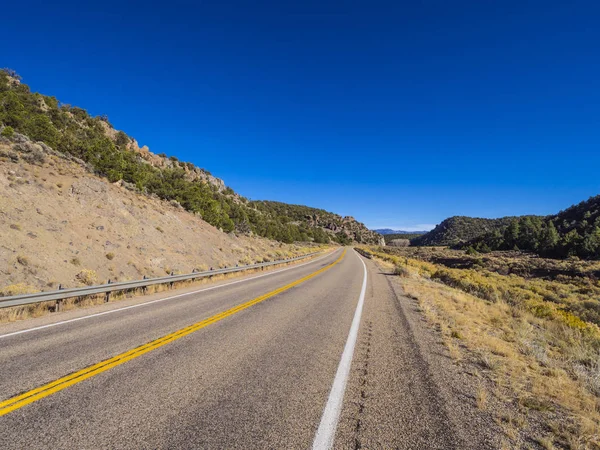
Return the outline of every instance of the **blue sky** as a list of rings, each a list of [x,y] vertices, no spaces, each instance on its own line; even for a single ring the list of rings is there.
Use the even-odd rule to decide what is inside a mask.
[[[340,1],[264,2],[259,0],[222,2],[10,2],[3,6],[4,23],[0,65],[15,69],[33,89],[87,109],[92,114],[107,114],[112,123],[157,153],[166,153],[206,168],[243,195],[253,199],[270,199],[319,207],[357,218],[373,228],[418,229],[435,224],[452,214],[486,217],[526,214],[549,214],[600,193],[600,3],[593,1],[479,1]]]

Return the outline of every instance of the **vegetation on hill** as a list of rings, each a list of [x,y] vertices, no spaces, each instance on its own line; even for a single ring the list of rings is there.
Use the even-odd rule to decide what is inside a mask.
[[[290,227],[296,227],[300,234],[306,234],[312,230],[314,240],[319,243],[326,242],[331,236],[337,242],[344,245],[350,244],[354,241],[360,243],[380,243],[381,236],[357,221],[352,217],[344,217],[321,209],[272,201],[252,201],[249,205],[267,217],[277,218]]]
[[[425,246],[455,246],[472,240],[482,235],[503,229],[508,226],[512,219],[511,217],[496,219],[474,218],[462,216],[455,216],[444,220],[431,231],[410,241],[412,245]]]
[[[370,232],[361,224],[352,219],[333,230],[323,228],[320,223],[300,217],[294,211],[306,208],[310,216],[312,208],[289,206],[289,212],[284,212],[272,202],[250,202],[236,194],[232,190],[206,180],[211,178],[208,172],[193,165],[165,155],[154,155],[147,151],[142,155],[133,139],[123,132],[114,130],[105,116],[92,117],[84,109],[61,103],[54,97],[33,93],[27,85],[20,83],[20,78],[12,71],[5,69],[0,71],[0,135],[18,145],[19,135],[24,135],[37,142],[42,142],[56,151],[82,160],[94,172],[112,182],[122,181],[133,189],[170,201],[176,201],[185,209],[201,216],[203,220],[226,232],[236,231],[244,233],[252,232],[261,236],[289,243],[296,241],[312,241],[326,243],[332,240],[343,244],[352,241],[377,243],[378,235]],[[315,210],[320,216],[335,215],[319,210]]]
[[[512,219],[507,227],[503,230],[496,230],[472,240],[461,247],[471,251],[487,252],[491,250],[521,250],[535,253],[542,256],[554,258],[577,257],[587,259],[600,259],[600,196],[595,196],[556,214],[545,218],[530,216]]]

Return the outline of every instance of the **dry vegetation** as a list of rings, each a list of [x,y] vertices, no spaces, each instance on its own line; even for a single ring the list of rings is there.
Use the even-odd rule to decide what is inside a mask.
[[[106,302],[105,294],[80,297],[75,297],[60,301],[52,301],[16,307],[0,309],[0,323],[11,322],[38,317],[57,311],[65,311],[77,308],[101,304]],[[144,288],[132,289],[125,291],[118,291],[111,293],[109,301],[113,302],[141,295],[149,295],[170,290],[206,284],[263,271],[259,269],[250,269],[240,272],[214,275],[193,280],[175,282],[172,286],[168,283],[148,286]],[[24,284],[16,284],[0,290],[0,295],[16,295],[36,292],[36,290]],[[96,274],[92,271],[85,270],[80,273],[83,284],[94,284]],[[194,269],[199,272],[208,270],[208,265],[202,264]],[[272,270],[290,264],[297,264],[293,263],[286,263],[270,266],[268,270]],[[302,263],[302,260],[296,263]]]
[[[483,381],[473,396],[480,409],[490,408],[490,404],[500,405],[491,411],[505,431],[505,448],[514,448],[537,445],[546,448],[567,448],[571,449],[600,448],[600,332],[594,314],[586,315],[586,311],[597,307],[600,289],[594,274],[598,264],[572,261],[531,261],[515,254],[486,255],[487,260],[473,261],[463,253],[441,250],[396,249],[385,252],[375,248],[362,248],[363,251],[395,268],[406,295],[416,299],[425,316],[440,332],[452,358]],[[532,269],[542,269],[543,276],[531,276]]]

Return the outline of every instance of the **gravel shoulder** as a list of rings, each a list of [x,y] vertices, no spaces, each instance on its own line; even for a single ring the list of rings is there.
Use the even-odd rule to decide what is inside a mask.
[[[336,448],[459,449],[485,449],[500,448],[502,433],[490,414],[477,408],[476,396],[478,381],[454,363],[437,332],[428,325],[415,300],[405,296],[396,278],[373,261],[365,259],[368,269],[369,284],[361,328],[336,439]]]

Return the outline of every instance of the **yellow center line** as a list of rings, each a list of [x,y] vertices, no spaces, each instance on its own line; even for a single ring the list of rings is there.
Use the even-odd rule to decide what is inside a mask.
[[[294,287],[322,273],[340,262],[346,254],[345,249],[341,256],[332,263],[308,275],[282,287],[210,317],[201,321],[140,346],[88,367],[24,393],[0,402],[0,417],[11,412],[87,379],[140,356],[212,324]]]

